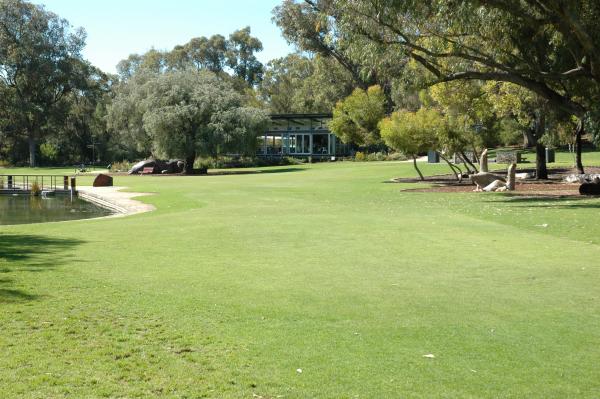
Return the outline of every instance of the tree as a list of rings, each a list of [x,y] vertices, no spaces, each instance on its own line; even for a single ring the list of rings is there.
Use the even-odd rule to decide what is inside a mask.
[[[417,156],[437,146],[438,136],[444,134],[447,129],[447,125],[441,113],[438,110],[422,108],[416,112],[405,111],[401,110],[393,113],[390,117],[383,119],[380,123],[381,136],[388,146],[413,158],[413,165],[421,180],[425,179],[417,165]]]
[[[355,89],[353,93],[345,99],[337,103],[333,112],[333,118],[329,126],[332,132],[345,143],[352,143],[362,146],[368,146],[380,144],[381,138],[378,125],[385,114],[385,96],[380,86],[373,86],[365,90],[359,88]]]
[[[215,73],[222,73],[226,62],[227,48],[228,43],[224,36],[216,34],[209,38],[203,37],[191,39],[184,47],[184,49],[189,59],[195,66],[199,70],[203,68]]]
[[[254,54],[263,50],[262,44],[260,40],[250,35],[251,31],[250,26],[236,31],[231,34],[227,43],[227,65],[234,71],[234,75],[244,81],[250,86],[254,86],[262,80],[263,70],[263,65],[259,62]]]
[[[36,154],[38,141],[48,132],[44,129],[53,113],[60,111],[58,105],[64,96],[84,84],[89,72],[89,66],[81,57],[80,53],[84,45],[85,33],[82,29],[72,31],[68,22],[40,6],[29,3],[23,0],[1,0],[0,5],[0,80],[5,87],[4,93],[7,97],[6,105],[10,108],[13,133],[26,135],[28,143],[30,166],[36,166]]]
[[[350,74],[333,59],[319,55],[310,58],[300,54],[296,53],[281,58],[273,60],[267,65],[263,79],[258,88],[261,97],[268,105],[271,113],[314,113],[331,112],[337,102],[351,94],[354,88],[354,83]]]
[[[444,0],[425,2],[405,1],[383,2],[371,0],[306,0],[302,6],[317,9],[338,37],[359,36],[403,54],[422,66],[430,75],[429,84],[459,80],[478,80],[508,82],[524,87],[546,101],[549,108],[565,112],[578,118],[581,123],[575,134],[580,137],[583,133],[583,119],[589,113],[595,114],[600,104],[600,31],[596,26],[600,17],[600,4],[595,0],[550,0],[542,2],[535,0],[474,0],[459,2]],[[298,29],[302,36],[309,36],[308,32]]]
[[[167,72],[163,74],[140,74],[122,88],[114,103],[109,115],[110,127],[127,132],[134,131],[132,138],[144,147],[149,148],[158,156],[179,157],[185,160],[185,173],[189,174],[193,172],[193,165],[197,155],[206,155],[216,157],[226,152],[252,153],[255,149],[257,136],[263,132],[269,120],[264,112],[255,108],[243,106],[243,97],[233,89],[230,83],[218,78],[213,72],[189,70]]]
[[[333,16],[326,12],[332,9],[325,2],[311,1],[297,2],[293,0],[284,0],[281,5],[273,10],[273,21],[281,28],[283,36],[288,42],[293,44],[301,51],[320,55],[333,61],[346,70],[352,78],[354,85],[366,90],[370,86],[377,85],[381,86],[386,96],[386,104],[390,112],[392,107],[391,95],[393,78],[401,73],[407,58],[396,51],[389,51],[386,47],[345,30],[339,29]]]

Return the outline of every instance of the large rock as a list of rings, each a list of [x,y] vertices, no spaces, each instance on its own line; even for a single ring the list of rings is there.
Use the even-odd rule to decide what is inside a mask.
[[[503,182],[507,181],[502,177],[493,173],[485,172],[480,172],[470,176],[470,180],[476,185],[476,191],[482,191],[483,188],[488,186],[497,180]]]
[[[166,168],[161,172],[170,174],[181,173],[183,170],[184,162],[180,160],[171,160],[166,163]]]
[[[583,183],[579,188],[579,193],[582,195],[600,195],[600,184],[598,183]]]
[[[93,187],[106,187],[113,186],[113,178],[110,176],[104,174],[100,174],[95,177],[93,184]]]
[[[500,180],[496,180],[491,183],[483,188],[482,187],[482,191],[486,192],[490,192],[501,191],[499,190],[505,191],[507,186],[506,183]]]
[[[488,150],[486,147],[482,153],[480,157],[480,172],[487,172],[489,171],[488,166]]]
[[[568,183],[582,183],[593,182],[595,178],[600,178],[600,174],[572,174],[565,177],[564,181]]]
[[[513,163],[508,167],[507,176],[507,182],[506,186],[508,191],[514,191],[516,187],[516,168],[517,164]]]
[[[144,168],[155,167],[156,165],[156,161],[152,159],[147,159],[149,160],[144,160],[137,163],[129,170],[128,174],[138,174],[142,172]]]
[[[163,171],[168,169],[169,162],[161,160],[147,159],[137,163],[130,169],[129,174],[138,174],[142,172],[146,168],[153,168],[153,174],[159,174]]]

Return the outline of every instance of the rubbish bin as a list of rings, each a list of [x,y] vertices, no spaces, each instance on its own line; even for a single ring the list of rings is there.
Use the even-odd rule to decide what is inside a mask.
[[[440,161],[439,153],[438,152],[433,150],[429,150],[428,153],[428,163],[439,163]]]

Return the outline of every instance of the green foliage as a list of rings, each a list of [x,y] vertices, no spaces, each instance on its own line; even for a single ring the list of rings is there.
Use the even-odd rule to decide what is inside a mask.
[[[129,161],[123,160],[124,161],[117,162],[113,162],[111,165],[110,171],[113,172],[125,172],[130,170],[133,165],[133,163]]]
[[[144,74],[136,75],[121,88],[120,95],[115,98],[109,117],[109,124],[113,129],[120,130],[127,134],[135,133],[131,138],[143,147],[150,148],[158,157],[182,158],[186,159],[186,172],[191,172],[194,160],[198,154],[216,156],[228,152],[251,154],[255,152],[256,138],[266,127],[268,116],[259,109],[243,106],[243,97],[233,89],[227,81],[220,79],[212,72],[188,69],[181,71],[169,72],[159,75]]]
[[[47,160],[52,161],[56,161],[56,160],[58,156],[58,149],[54,144],[46,142],[40,145],[40,152],[41,156]]]
[[[388,146],[409,156],[414,157],[438,146],[439,138],[445,136],[449,130],[447,123],[443,116],[438,110],[422,108],[418,112],[402,111],[395,112],[389,117],[384,119],[380,122],[381,136]]]
[[[365,153],[357,150],[354,157],[354,161],[359,162],[387,161],[403,161],[407,159],[407,158],[403,153],[399,152],[387,153],[381,152]]]
[[[259,62],[254,54],[263,50],[262,44],[260,40],[250,35],[251,31],[250,27],[246,27],[232,33],[229,37],[227,44],[227,65],[234,71],[234,75],[252,87],[262,80],[263,70],[263,65]]]
[[[329,125],[331,131],[345,143],[353,143],[360,146],[367,146],[379,144],[381,140],[378,124],[385,115],[385,96],[380,86],[373,86],[365,90],[357,89],[349,96],[336,104],[333,113],[333,118]]]
[[[335,61],[329,58],[319,55],[311,58],[295,53],[282,58],[272,60],[266,67],[264,78],[259,87],[260,95],[268,105],[271,113],[312,113],[331,112],[337,102],[350,94],[354,88],[352,76]]]
[[[523,128],[515,119],[511,118],[502,118],[497,122],[496,127],[498,131],[500,141],[502,145],[507,146],[512,146],[523,143]]]
[[[0,117],[3,121],[0,125],[3,135],[10,135],[14,148],[18,148],[18,141],[26,140],[28,149],[30,166],[35,166],[38,141],[46,137],[52,130],[52,122],[63,122],[69,109],[63,98],[79,90],[85,90],[87,78],[91,75],[89,64],[82,59],[81,52],[84,45],[85,33],[82,29],[72,30],[68,22],[40,6],[21,0],[1,0],[0,5],[0,71]]]

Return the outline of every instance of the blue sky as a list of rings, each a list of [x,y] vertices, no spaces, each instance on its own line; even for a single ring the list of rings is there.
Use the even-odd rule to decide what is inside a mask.
[[[68,20],[73,26],[86,28],[87,36],[87,43],[84,53],[85,58],[106,72],[114,72],[117,63],[132,53],[143,53],[153,47],[160,50],[169,50],[177,44],[183,44],[193,37],[208,36],[218,33],[227,36],[235,30],[250,25],[253,34],[263,42],[264,51],[256,55],[263,64],[271,59],[283,56],[293,50],[281,36],[279,28],[271,22],[271,10],[281,2],[277,0],[244,1],[240,0],[92,0],[34,0],[37,4],[42,4],[49,10]]]

